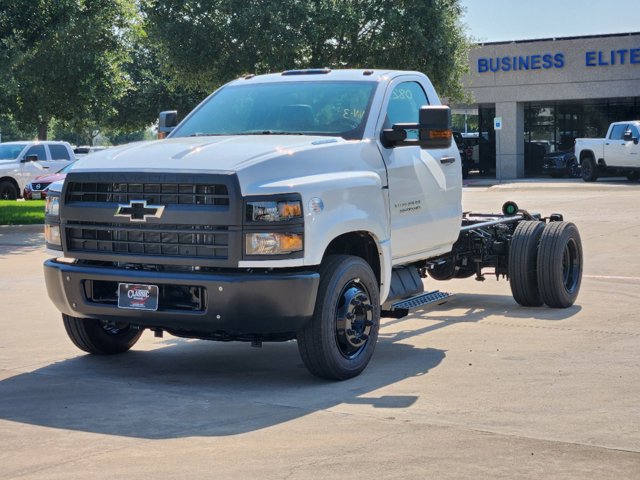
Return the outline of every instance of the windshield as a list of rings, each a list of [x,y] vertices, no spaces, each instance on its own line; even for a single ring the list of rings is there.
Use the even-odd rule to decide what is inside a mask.
[[[361,139],[371,100],[376,86],[376,82],[284,82],[234,86],[225,87],[198,108],[188,120],[172,133],[171,137],[215,135],[269,134],[298,134],[340,136],[346,139]]]
[[[73,162],[69,164],[56,172],[57,173],[61,174],[65,174],[69,172],[72,168],[75,162]]]
[[[1,145],[0,143],[0,159],[5,160],[12,160],[17,158],[21,151],[25,148],[26,144],[21,144]]]

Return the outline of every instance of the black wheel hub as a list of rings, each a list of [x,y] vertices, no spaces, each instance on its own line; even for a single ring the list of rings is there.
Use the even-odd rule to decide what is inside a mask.
[[[342,289],[338,302],[336,314],[336,341],[341,354],[346,358],[351,359],[355,357],[364,349],[368,342],[373,324],[373,306],[365,286],[361,284],[357,278],[348,282]]]
[[[108,322],[100,322],[102,328],[108,335],[116,336],[128,333],[131,329],[130,325],[126,324],[120,324]]]
[[[563,277],[563,284],[568,293],[574,293],[577,287],[580,276],[580,258],[578,252],[578,248],[575,241],[572,237],[567,243],[564,248],[562,261]]]

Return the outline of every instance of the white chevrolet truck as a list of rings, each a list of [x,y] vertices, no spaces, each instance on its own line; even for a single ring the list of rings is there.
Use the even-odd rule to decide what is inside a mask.
[[[434,280],[485,276],[508,277],[515,300],[525,306],[569,307],[578,295],[582,273],[582,248],[577,228],[557,214],[546,217],[530,213],[507,201],[499,215],[462,213],[461,157],[452,139],[450,110],[441,103],[428,78],[420,72],[310,69],[241,78],[218,89],[173,129],[166,139],[110,149],[79,161],[64,183],[48,195],[45,228],[47,247],[54,256],[44,266],[48,294],[61,313],[68,336],[81,350],[96,354],[124,353],[136,343],[144,329],[190,338],[252,342],[296,340],[303,362],[312,374],[329,379],[346,379],[361,373],[374,353],[381,317],[403,317],[412,309],[444,301],[449,294],[424,288]],[[161,115],[161,128],[169,129],[167,117]]]
[[[602,176],[622,175],[633,181],[640,179],[640,147],[639,143],[640,133],[640,121],[628,121],[624,122],[614,122],[609,127],[606,138],[577,138],[575,144],[575,154],[581,166],[582,177],[584,181],[589,182],[595,181]]]

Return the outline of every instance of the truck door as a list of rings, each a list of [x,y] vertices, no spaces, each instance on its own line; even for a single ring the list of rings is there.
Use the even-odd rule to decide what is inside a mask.
[[[624,155],[624,164],[623,166],[627,167],[640,168],[640,143],[636,143],[636,142],[632,140],[630,141],[625,141],[622,154]],[[640,138],[640,134],[638,128],[634,125],[628,125],[627,130],[631,132],[632,138],[636,139]]]
[[[50,155],[50,168],[49,173],[55,173],[63,168],[71,162],[71,153],[64,144],[49,144],[48,147]]]
[[[625,132],[630,126],[626,124],[617,124],[612,126],[609,137],[604,141],[604,159],[607,166],[629,166],[625,164],[625,149],[626,143],[623,138]]]
[[[22,190],[28,182],[37,177],[49,173],[49,163],[44,144],[37,144],[30,147],[22,154],[21,161],[32,155],[36,155],[39,161],[23,162],[20,163],[20,189]]]
[[[461,219],[461,187],[462,182],[460,157],[454,141],[449,149],[435,150],[426,150],[416,146],[406,146],[386,148],[378,141],[387,169],[390,206],[392,256],[395,261],[410,261],[411,257],[423,258],[426,252],[437,254],[449,251],[453,242],[458,238]],[[385,95],[382,115],[378,122],[377,133],[398,123],[418,123],[419,108],[430,103],[418,78],[412,81],[406,76],[391,82]],[[409,138],[417,138],[418,132],[409,132]]]

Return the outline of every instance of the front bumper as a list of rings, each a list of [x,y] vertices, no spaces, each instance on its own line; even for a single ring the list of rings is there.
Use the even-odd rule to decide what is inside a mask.
[[[64,263],[51,259],[44,263],[45,280],[49,297],[61,312],[75,317],[92,318],[116,322],[124,322],[147,328],[160,328],[186,335],[224,339],[241,339],[255,336],[263,338],[274,337],[285,337],[301,329],[312,316],[319,283],[319,273],[311,271],[253,273],[239,272],[210,273],[199,272],[165,272],[135,270]],[[147,311],[120,309],[112,299],[96,299],[92,292],[93,285],[115,285],[119,283],[134,283],[159,285],[161,291],[179,286],[190,287],[201,292],[202,300],[199,307],[192,310],[179,309],[161,296],[158,311]]]

